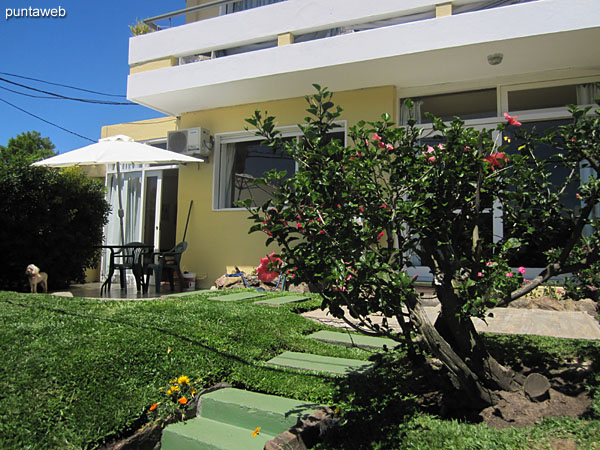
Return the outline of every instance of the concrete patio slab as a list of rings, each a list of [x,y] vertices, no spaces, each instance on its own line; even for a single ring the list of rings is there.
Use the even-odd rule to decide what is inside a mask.
[[[600,325],[593,317],[583,312],[561,311],[549,311],[536,309],[500,308],[493,308],[489,311],[492,315],[485,320],[473,319],[476,329],[481,332],[504,334],[518,334],[547,336],[563,338],[578,339],[600,340]],[[340,328],[353,329],[342,320],[334,317],[327,310],[314,310],[301,314],[305,317],[323,324]],[[433,323],[439,313],[439,306],[435,307],[424,307],[429,318]],[[381,324],[383,317],[379,315],[369,316],[374,324]],[[395,331],[399,332],[400,328],[395,319],[387,319]],[[349,319],[358,324],[357,319],[352,319],[349,314],[345,314]]]
[[[310,338],[325,342],[352,347],[361,347],[382,349],[386,347],[390,349],[398,345],[398,342],[388,338],[385,338],[369,336],[353,334],[342,332],[329,331],[325,330],[320,330],[308,336]]]
[[[290,303],[302,302],[310,299],[310,297],[302,295],[287,295],[285,296],[273,297],[257,301],[253,304],[260,304],[273,306],[277,306]]]
[[[351,359],[331,357],[288,351],[266,362],[269,364],[298,369],[305,370],[311,370],[339,375],[348,375],[349,373],[362,371],[368,369],[372,364],[371,362]]]

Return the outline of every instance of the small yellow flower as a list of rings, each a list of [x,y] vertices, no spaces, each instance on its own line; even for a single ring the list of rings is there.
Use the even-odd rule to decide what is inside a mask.
[[[172,390],[170,389],[168,389],[166,393],[168,395],[166,396],[171,396],[172,394]]]
[[[252,437],[256,437],[259,433],[261,429],[261,427],[258,427],[253,431],[252,436]]]
[[[178,383],[181,384],[189,384],[190,380],[188,376],[181,375],[177,380]]]
[[[178,385],[174,385],[170,387],[170,389],[172,392],[176,392],[180,390],[180,387]]]
[[[191,392],[192,395],[195,395],[196,394],[196,390],[194,389],[192,389]]]

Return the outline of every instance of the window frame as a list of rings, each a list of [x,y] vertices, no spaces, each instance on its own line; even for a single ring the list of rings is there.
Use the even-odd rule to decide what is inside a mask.
[[[220,186],[221,170],[219,161],[221,160],[220,155],[222,150],[222,145],[264,140],[264,138],[255,135],[257,129],[248,129],[250,130],[218,133],[215,134],[215,147],[213,158],[212,191],[212,212],[246,211],[244,208],[236,207],[218,208],[218,197]],[[303,134],[298,124],[292,126],[282,126],[276,128],[281,134],[281,138],[300,138]],[[344,133],[344,145],[347,145],[347,120],[338,120],[333,122],[337,127],[330,133]],[[297,162],[295,164],[295,172],[298,168]]]
[[[491,129],[495,128],[497,124],[505,122],[502,112],[506,112],[513,116],[518,115],[519,121],[528,123],[555,120],[567,119],[571,117],[567,107],[560,107],[533,109],[520,111],[509,109],[508,98],[508,93],[512,91],[563,86],[590,83],[600,83],[600,75],[593,76],[568,78],[558,80],[552,80],[501,85],[495,86],[497,94],[497,116],[465,120],[465,126],[477,129],[484,128]],[[398,93],[397,99],[398,115],[398,122],[400,118],[401,103],[404,98],[408,98],[441,94],[468,92],[478,88],[458,88],[453,90],[434,91],[430,89],[423,89],[422,94],[417,90],[410,89],[406,92]],[[493,206],[493,237],[495,243],[504,237],[503,212],[499,203],[496,199]],[[411,276],[416,274],[423,280],[433,280],[433,276],[427,267],[416,265],[408,268],[408,272]],[[539,267],[527,267],[527,278],[534,278],[544,269]],[[423,129],[425,133],[432,130],[432,124],[426,123],[416,125]],[[503,139],[497,130],[493,130],[493,138]],[[580,104],[579,107],[591,106],[588,104]]]

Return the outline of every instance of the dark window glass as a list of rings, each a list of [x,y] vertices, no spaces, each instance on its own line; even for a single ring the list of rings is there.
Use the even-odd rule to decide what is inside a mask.
[[[577,104],[576,85],[561,86],[513,91],[508,91],[508,103],[510,111],[516,111],[537,109],[557,107],[563,107],[569,104]]]
[[[521,248],[510,263],[512,266],[541,267],[546,266],[546,259],[543,253],[566,239],[570,232],[559,216],[549,227],[541,231],[540,238],[536,244]],[[552,191],[557,192],[569,175],[570,169],[562,167],[556,157],[560,150],[548,145],[537,145],[533,152],[539,158],[550,162]],[[570,120],[553,120],[525,123],[519,127],[520,131],[529,130],[543,136],[562,125],[568,124]],[[562,204],[566,209],[577,211],[580,207],[580,203],[576,196],[579,185],[579,181],[574,181],[568,184],[562,198]],[[517,237],[524,232],[523,225],[515,222],[514,218],[505,213],[503,220],[503,233],[505,238],[513,235]],[[514,133],[518,130],[510,130],[504,135],[511,140],[507,153],[515,155],[520,142],[514,138]],[[534,222],[528,225],[535,226]]]

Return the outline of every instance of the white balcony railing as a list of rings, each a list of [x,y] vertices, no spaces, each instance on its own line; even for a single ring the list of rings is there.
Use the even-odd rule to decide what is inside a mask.
[[[288,0],[282,2],[239,12],[235,14],[215,17],[135,37],[130,40],[129,65],[135,65],[163,58],[177,57],[181,63],[194,62],[204,58],[195,58],[204,55],[211,58],[277,46],[277,36],[286,33],[294,34],[295,42],[300,42],[434,18],[440,4],[452,4],[452,14],[456,15],[486,9],[540,0],[457,0],[450,2],[439,0],[378,0],[372,3],[361,0]],[[236,0],[221,0],[150,18],[143,21],[156,27],[155,22],[213,7],[234,3]]]

